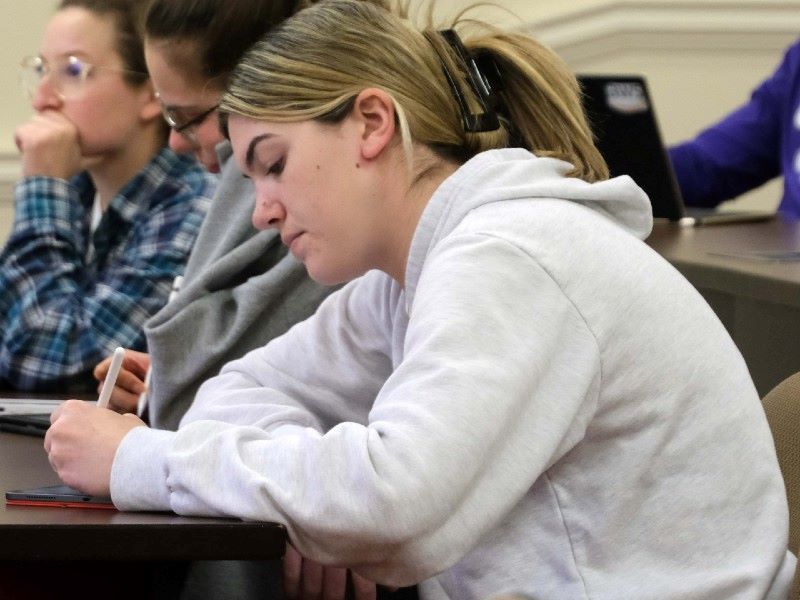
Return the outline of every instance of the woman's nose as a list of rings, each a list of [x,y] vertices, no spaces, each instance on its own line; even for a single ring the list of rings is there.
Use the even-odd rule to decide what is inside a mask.
[[[270,195],[264,191],[257,188],[256,193],[256,200],[254,208],[252,220],[254,227],[261,230],[272,228],[279,228],[285,219],[286,215],[285,209],[283,204],[274,194]]]
[[[195,145],[183,135],[171,128],[168,139],[168,147],[178,154],[188,154],[196,150]]]
[[[32,98],[32,106],[35,111],[40,112],[48,109],[52,109],[60,107],[62,100],[60,95],[53,86],[49,76],[44,76],[41,80],[36,88]]]

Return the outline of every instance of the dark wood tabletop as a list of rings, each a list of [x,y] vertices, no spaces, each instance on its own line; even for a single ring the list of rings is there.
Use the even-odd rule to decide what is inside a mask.
[[[0,508],[0,560],[63,560],[67,559],[104,560],[261,560],[278,558],[283,555],[286,536],[284,526],[272,523],[246,522],[234,519],[198,518],[181,517],[170,513],[125,513],[112,510],[76,508],[46,508],[6,505],[4,499]],[[0,488],[4,491],[52,485],[60,482],[47,461],[41,438],[9,433],[0,433]]]
[[[683,227],[675,223],[663,221],[656,223],[647,243],[679,269],[695,286],[800,308],[800,221],[777,218],[769,221],[694,227]]]

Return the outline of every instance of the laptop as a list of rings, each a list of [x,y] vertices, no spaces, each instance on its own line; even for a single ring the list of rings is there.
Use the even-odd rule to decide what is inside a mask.
[[[50,415],[0,415],[0,431],[5,432],[17,433],[39,437],[44,437],[50,425]]]
[[[50,415],[54,409],[64,401],[66,397],[29,397],[24,393],[5,393],[0,391],[0,431],[18,433],[43,437],[50,425]]]
[[[668,155],[662,140],[654,109],[644,77],[633,75],[577,75],[583,92],[583,104],[599,150],[607,162],[612,176],[628,174],[650,197],[654,218],[663,218],[689,226],[762,221],[773,218],[776,213],[759,211],[721,212],[710,209],[685,207]]]

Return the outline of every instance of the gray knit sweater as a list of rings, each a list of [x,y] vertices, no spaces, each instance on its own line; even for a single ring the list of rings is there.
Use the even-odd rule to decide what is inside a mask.
[[[152,317],[144,326],[152,368],[148,406],[151,426],[163,429],[175,429],[191,403],[200,384],[217,373],[223,365],[285,332],[295,323],[311,315],[325,296],[332,290],[310,280],[303,265],[291,256],[274,230],[258,232],[251,223],[254,198],[252,184],[243,177],[232,159],[230,146],[226,142],[217,148],[223,168],[218,188],[187,265],[182,289],[177,298]]]

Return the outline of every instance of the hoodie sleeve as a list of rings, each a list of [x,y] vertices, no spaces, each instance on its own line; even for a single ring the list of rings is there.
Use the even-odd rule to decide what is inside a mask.
[[[326,302],[320,317],[295,328],[284,338],[234,364],[201,391],[198,404],[175,435],[136,428],[125,438],[115,460],[111,486],[115,503],[122,508],[137,508],[134,488],[146,487],[180,514],[221,514],[286,523],[293,543],[305,556],[321,562],[350,566],[376,582],[401,585],[418,582],[453,565],[504,519],[510,510],[555,461],[580,440],[595,409],[600,379],[599,351],[592,331],[556,282],[535,260],[510,242],[474,233],[449,237],[434,250],[420,278],[405,334],[403,359],[371,399],[366,419],[343,421],[353,403],[364,404],[376,379],[368,377],[366,386],[353,385],[369,371],[369,354],[353,348],[372,347],[362,316],[349,332],[337,327],[327,310],[342,310],[341,302]],[[154,444],[146,460],[138,460],[136,446]],[[353,359],[367,361],[351,368],[343,365]],[[326,419],[340,422],[326,429]],[[206,419],[234,420],[236,425]]]

